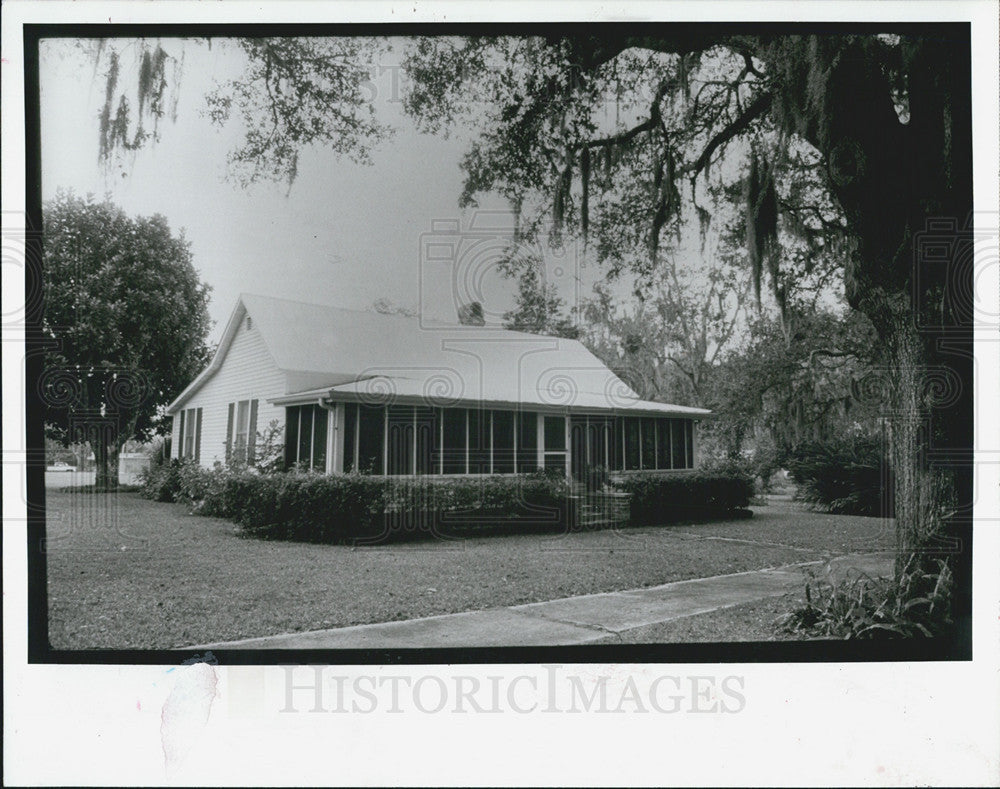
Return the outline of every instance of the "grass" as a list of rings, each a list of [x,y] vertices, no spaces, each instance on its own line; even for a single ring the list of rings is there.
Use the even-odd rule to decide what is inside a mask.
[[[789,594],[718,609],[712,612],[680,618],[661,623],[628,630],[617,636],[607,637],[602,643],[623,643],[627,644],[666,643],[731,642],[752,641],[757,642],[795,640],[800,637],[784,632],[776,621],[801,602],[802,594]]]
[[[364,548],[255,540],[241,537],[229,521],[189,515],[184,505],[153,503],[133,493],[98,495],[51,490],[47,492],[47,547],[50,641],[55,648],[165,648],[518,604],[581,594],[650,586],[679,580],[803,562],[851,550],[889,549],[892,535],[877,519],[823,515],[767,506],[751,521],[562,534],[472,538],[456,542],[432,541]]]

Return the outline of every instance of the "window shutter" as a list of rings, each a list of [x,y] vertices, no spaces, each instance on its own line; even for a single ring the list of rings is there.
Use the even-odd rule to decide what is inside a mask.
[[[203,409],[199,407],[196,411],[196,422],[193,454],[196,463],[200,462],[200,448],[202,428],[202,419]]]
[[[185,423],[185,412],[183,409],[180,413],[180,423],[178,447],[177,459],[184,459],[184,445]]]
[[[232,447],[232,437],[235,403],[230,403],[228,407],[228,413],[225,444],[225,455],[227,463],[231,459]]]
[[[255,441],[257,429],[257,420],[258,400],[256,399],[250,401],[250,412],[247,445],[247,462],[252,463],[254,459]]]

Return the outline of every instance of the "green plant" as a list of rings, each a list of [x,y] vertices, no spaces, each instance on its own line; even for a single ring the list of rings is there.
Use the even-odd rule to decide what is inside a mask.
[[[240,525],[246,534],[267,539],[288,539],[328,543],[345,542],[374,542],[411,536],[455,536],[492,527],[508,532],[540,528],[557,528],[568,523],[570,489],[564,478],[552,478],[539,475],[469,477],[452,479],[403,479],[354,474],[332,476],[296,471],[280,474],[262,474],[252,469],[217,466],[213,469],[187,468],[179,470],[176,500],[187,500],[195,513],[230,518]]]
[[[631,475],[618,479],[615,485],[630,495],[630,524],[635,525],[654,525],[692,518],[746,516],[746,508],[754,493],[754,481],[749,475],[737,473],[718,473],[700,471],[683,474],[659,474],[651,473]]]
[[[173,459],[165,462],[151,463],[148,469],[141,470],[138,475],[141,495],[152,500],[162,502],[171,502],[178,501],[181,494],[181,482],[185,467],[193,465],[192,461]]]
[[[951,610],[951,594],[954,584],[950,568],[945,560],[913,554],[898,577],[874,579],[865,575],[840,580],[833,583],[819,579],[813,573],[805,588],[806,603],[779,620],[779,624],[785,631],[810,636],[832,637],[846,639],[867,639],[893,637],[932,637],[944,634],[952,623]]]
[[[609,472],[607,468],[601,465],[597,465],[588,468],[585,473],[584,479],[584,483],[588,491],[599,491],[604,489],[607,485],[609,481]]]
[[[786,464],[793,479],[798,485],[796,497],[817,509],[835,514],[848,514],[893,517],[892,485],[882,445],[875,438],[853,437],[831,442],[803,444],[790,451],[786,458]]]
[[[257,431],[253,461],[252,466],[263,474],[270,474],[281,472],[284,466],[284,426],[278,419],[270,421],[264,431]]]

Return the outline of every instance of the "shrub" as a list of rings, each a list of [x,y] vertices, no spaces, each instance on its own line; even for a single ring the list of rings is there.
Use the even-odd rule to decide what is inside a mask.
[[[265,429],[256,433],[255,449],[253,460],[254,468],[264,474],[271,474],[278,473],[284,470],[284,427],[278,419],[270,421]]]
[[[563,479],[556,480],[540,475],[470,477],[458,479],[397,479],[356,474],[329,476],[313,473],[265,475],[244,471],[217,472],[220,484],[205,498],[201,513],[221,515],[235,520],[248,535],[271,539],[286,539],[328,543],[351,542],[374,542],[418,536],[454,537],[488,528],[510,532],[564,526],[568,521],[569,487]]]
[[[795,497],[816,509],[836,514],[849,514],[891,517],[893,513],[891,477],[883,473],[886,463],[882,447],[877,440],[868,438],[851,438],[833,442],[802,445],[790,451],[786,461],[790,474],[799,487]]]
[[[609,483],[610,479],[609,472],[607,468],[601,465],[596,465],[586,469],[584,476],[584,482],[585,486],[588,491],[599,491],[604,490]]]
[[[945,635],[953,623],[951,612],[951,594],[954,584],[951,571],[946,561],[913,554],[899,577],[892,579],[875,579],[865,576],[842,580],[834,584],[813,578],[806,584],[806,604],[786,615],[779,623],[785,631],[814,637],[832,637],[846,639],[864,639],[906,637],[930,637]]]
[[[155,501],[164,502],[172,502],[180,500],[182,472],[185,466],[193,465],[190,461],[183,461],[175,459],[160,463],[151,463],[148,469],[141,470],[138,475],[140,487],[140,494]]]
[[[630,524],[635,525],[653,525],[681,520],[721,517],[744,517],[749,513],[745,509],[754,494],[753,478],[744,474],[699,471],[674,475],[646,473],[623,477],[616,483],[619,488],[630,494]]]
[[[729,476],[750,477],[754,481],[757,494],[763,494],[772,492],[772,481],[775,473],[780,468],[779,455],[776,449],[767,445],[756,447],[751,453],[735,457],[731,456],[713,457],[707,458],[701,466],[701,471]]]

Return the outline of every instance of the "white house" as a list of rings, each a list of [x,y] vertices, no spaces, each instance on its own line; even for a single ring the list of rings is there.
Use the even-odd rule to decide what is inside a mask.
[[[706,410],[642,400],[578,341],[493,328],[429,323],[418,318],[350,310],[243,293],[238,300],[211,364],[167,407],[173,419],[172,456],[196,458],[204,467],[232,456],[243,459],[255,451],[255,436],[276,419],[284,428],[286,462],[332,473],[357,472],[396,475],[441,475],[526,472],[556,467],[578,477],[589,467],[602,466],[612,471],[689,470],[697,464],[697,422],[709,414]]]

